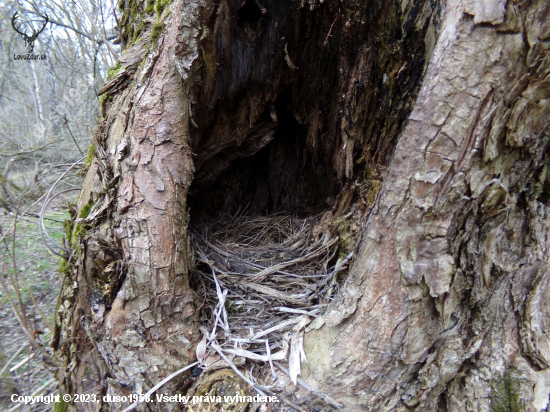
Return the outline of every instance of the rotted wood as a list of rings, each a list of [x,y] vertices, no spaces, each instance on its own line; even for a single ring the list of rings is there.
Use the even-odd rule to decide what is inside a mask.
[[[209,2],[204,10],[200,44],[200,66],[190,91],[190,102],[194,127],[189,131],[196,170],[190,197],[191,205],[210,214],[238,212],[248,205],[248,213],[285,211],[308,216],[332,206],[331,202],[349,181],[369,179],[369,171],[377,165],[388,164],[399,133],[413,105],[438,24],[438,5],[423,1],[413,6],[372,0],[366,4],[349,1],[302,2],[265,0],[261,2],[247,1],[229,1]]]

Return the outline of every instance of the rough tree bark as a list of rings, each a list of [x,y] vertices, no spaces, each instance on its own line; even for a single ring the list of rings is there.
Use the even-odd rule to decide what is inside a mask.
[[[69,262],[55,347],[61,367],[57,376],[68,393],[136,393],[145,391],[172,371],[194,361],[194,347],[200,338],[196,319],[197,297],[188,284],[194,257],[188,235],[189,215],[217,216],[245,209],[252,214],[283,210],[302,215],[314,214],[332,205],[335,218],[345,215],[357,223],[358,254],[339,293],[304,340],[308,360],[303,366],[303,379],[345,405],[344,410],[395,411],[549,411],[550,379],[550,276],[547,250],[550,222],[546,209],[550,194],[547,148],[550,141],[550,5],[544,0],[419,0],[398,2],[337,0],[199,0],[149,1],[125,0],[120,3],[123,45],[120,70],[103,86],[104,120],[94,139],[95,157],[88,169],[72,232],[74,253]],[[286,395],[319,409],[327,407],[289,386]],[[178,410],[165,403],[153,410]]]

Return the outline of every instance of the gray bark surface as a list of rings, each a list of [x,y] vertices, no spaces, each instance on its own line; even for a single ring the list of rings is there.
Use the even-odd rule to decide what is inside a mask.
[[[548,281],[547,245],[549,222],[545,204],[539,200],[546,177],[549,131],[548,79],[550,59],[542,43],[550,31],[548,3],[513,4],[493,10],[486,9],[483,2],[448,2],[439,37],[410,120],[399,140],[389,172],[373,209],[366,217],[360,253],[340,295],[323,316],[326,326],[306,336],[309,352],[316,354],[308,363],[310,378],[318,382],[319,388],[340,399],[346,399],[350,408],[361,410],[494,410],[499,396],[508,398],[509,410],[541,411],[547,409],[549,392]],[[499,390],[499,380],[512,379],[513,389]]]

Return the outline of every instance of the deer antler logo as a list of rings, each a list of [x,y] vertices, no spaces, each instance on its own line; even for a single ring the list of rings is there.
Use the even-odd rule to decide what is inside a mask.
[[[16,11],[12,18],[12,26],[17,33],[21,35],[24,40],[26,44],[27,51],[30,55],[33,51],[34,47],[34,42],[37,38],[39,34],[43,31],[49,21],[48,16],[40,16],[46,19],[42,27],[38,32],[33,29],[33,34],[30,36],[27,35],[26,30],[23,32],[19,30],[22,24],[19,24],[19,28],[16,26],[18,17],[18,12]]]

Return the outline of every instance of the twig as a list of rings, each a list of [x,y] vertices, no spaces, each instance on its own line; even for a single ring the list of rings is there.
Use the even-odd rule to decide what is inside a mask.
[[[267,286],[249,282],[240,282],[242,285],[262,293],[273,297],[282,300],[292,303],[297,304],[302,304],[305,302],[300,299],[296,299],[286,295],[285,293],[276,290]]]
[[[324,285],[327,281],[331,279],[331,275],[333,276],[339,272],[340,271],[344,269],[344,265],[346,264],[348,260],[352,258],[354,254],[354,252],[352,252],[345,257],[341,262],[337,263],[335,267],[331,273],[321,282],[321,285]]]
[[[218,302],[215,315],[215,319],[213,328],[211,333],[209,337],[209,341],[215,339],[217,325],[218,325],[220,316],[223,312],[224,319],[224,323],[222,326],[225,331],[229,333],[229,327],[227,323],[227,314],[225,308],[225,301],[227,294],[227,289],[222,293],[220,286],[216,277],[215,272],[213,267],[211,267],[212,272],[214,280],[216,285],[216,289],[218,298]]]
[[[0,372],[0,379],[1,379],[3,375],[13,361],[18,356],[25,350],[25,346],[23,344],[16,352],[6,363]]]
[[[253,340],[257,339],[275,331],[279,330],[285,327],[299,322],[303,317],[304,316],[299,316],[301,317],[294,318],[268,329],[256,334],[255,335],[252,339]]]
[[[175,377],[189,369],[199,364],[199,362],[197,361],[173,373],[164,379],[148,391],[142,398],[146,398],[153,394],[155,391],[171,380]],[[141,402],[138,400],[128,407],[122,411],[124,412],[129,412]]]
[[[26,279],[23,276],[22,280],[26,287],[28,291],[34,306],[35,307],[45,326],[51,330],[55,329],[53,327],[47,319],[42,311],[39,306],[34,296],[34,294],[32,290],[28,284]]]
[[[273,364],[273,360],[270,349],[269,344],[269,340],[267,339],[265,340],[266,344],[266,350],[269,363],[272,374],[273,379],[274,381],[277,379],[277,375],[274,369]]]
[[[221,291],[221,288],[215,274],[215,270],[212,270],[213,277],[216,285],[216,290],[218,297],[219,301],[218,305],[223,316],[223,320],[224,322],[222,326],[225,332],[229,332],[229,329],[227,317],[227,312],[225,308],[226,297],[228,292],[227,290]]]
[[[40,198],[35,201],[32,205],[28,207],[26,211],[19,216],[21,216],[18,220],[22,218],[22,216],[24,216],[36,205],[46,197],[47,193],[44,193]],[[5,238],[13,228],[14,226],[12,225],[5,231],[0,238],[0,241],[3,241]]]
[[[0,278],[0,282],[12,309],[12,311],[17,319],[20,325],[23,330],[29,337],[31,336],[30,332],[27,327],[26,324],[21,316],[23,316],[19,312],[9,292],[9,290],[4,280],[5,266],[5,262],[3,262],[3,272]]]
[[[23,366],[36,356],[34,355],[36,354],[32,353],[19,363],[10,369],[9,368],[9,372],[13,372]]]
[[[85,156],[78,144],[72,132],[69,127],[68,122],[68,120],[65,113],[63,120],[64,120],[64,124],[67,128],[69,132],[72,139],[79,151],[82,156]]]
[[[52,197],[45,200],[45,205],[44,203],[43,207],[45,211],[50,202],[57,197],[63,194],[73,191],[79,191],[83,189],[79,188],[70,188],[57,193]],[[45,225],[43,225],[43,230],[47,237],[52,243],[55,247],[64,249],[68,253],[67,248],[57,245],[53,239],[49,235],[46,229]],[[55,252],[48,244],[43,237],[43,240],[46,246],[51,252],[60,257],[65,257]],[[44,213],[41,212],[39,216],[46,220]]]
[[[297,383],[314,394],[322,399],[327,403],[335,407],[340,410],[342,409],[342,405],[338,403],[333,399],[329,396],[315,389],[297,377]],[[278,362],[274,362],[277,367],[286,374],[290,377],[290,372],[283,366]]]
[[[21,313],[21,317],[23,320],[27,329],[29,328],[28,321],[25,306],[22,301],[21,293],[18,280],[18,274],[16,262],[16,257],[15,252],[16,244],[17,222],[17,217],[18,217],[21,204],[21,199],[18,203],[14,219],[13,229],[12,242],[11,258],[13,267],[13,276],[10,275],[11,280],[17,296],[19,302]],[[6,246],[9,250],[7,243]]]
[[[55,378],[51,378],[45,383],[31,394],[29,395],[32,397],[36,396],[43,391],[51,384],[54,382],[55,382]],[[11,412],[16,410],[20,408],[21,406],[21,404],[16,404],[16,405],[9,409],[8,412]]]
[[[60,247],[49,235],[46,230],[44,223],[44,216],[45,210],[49,202],[49,198],[52,192],[55,187],[68,172],[85,158],[83,157],[71,165],[54,183],[47,193],[43,204],[40,211],[40,225],[39,225],[41,236],[44,242],[50,251],[55,254],[61,257],[68,259],[69,257],[69,251],[64,247]],[[60,251],[65,252],[65,255],[61,255],[48,246],[48,245],[44,238],[44,234]]]
[[[283,360],[287,357],[287,352],[286,350],[278,352],[272,355],[271,355],[268,347],[267,351],[268,351],[269,355],[261,355],[242,349],[223,349],[228,353],[236,356],[243,357],[253,360],[257,361],[266,362],[271,362],[271,360]]]
[[[264,392],[263,392],[247,378],[239,371],[236,367],[225,355],[219,346],[212,342],[210,345],[235,372],[244,381],[248,384],[262,396],[266,396]],[[122,411],[125,412],[127,411]]]
[[[298,314],[300,314],[314,317],[318,316],[318,310],[309,311],[284,307],[276,307],[272,309],[282,312]]]

